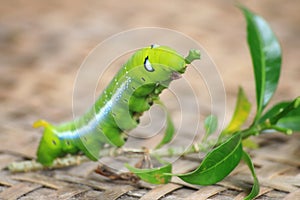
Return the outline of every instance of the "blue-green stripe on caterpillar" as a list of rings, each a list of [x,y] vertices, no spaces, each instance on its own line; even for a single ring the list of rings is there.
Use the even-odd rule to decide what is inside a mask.
[[[67,154],[75,154],[82,152],[92,160],[98,160],[99,153],[105,144],[109,144],[117,146],[122,146],[125,142],[125,131],[129,131],[137,126],[139,122],[139,118],[143,112],[149,110],[154,101],[159,99],[159,95],[164,89],[168,87],[171,81],[179,78],[181,74],[185,72],[186,66],[196,59],[200,59],[200,54],[198,50],[190,50],[189,55],[185,58],[169,47],[156,45],[151,45],[150,47],[146,47],[139,50],[134,53],[118,72],[90,109],[82,116],[72,121],[55,126],[43,120],[39,120],[34,123],[33,127],[45,127],[37,152],[37,160],[42,164],[49,167],[53,162],[55,158],[64,156]]]

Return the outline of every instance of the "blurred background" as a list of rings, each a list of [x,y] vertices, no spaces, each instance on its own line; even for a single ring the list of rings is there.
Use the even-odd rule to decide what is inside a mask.
[[[238,86],[243,86],[253,104],[255,100],[255,94],[251,60],[246,41],[246,25],[243,15],[235,6],[235,1],[213,0],[209,1],[199,0],[182,1],[178,0],[152,1],[102,1],[90,0],[86,1],[72,0],[59,1],[15,0],[6,1],[0,0],[0,142],[1,140],[0,151],[12,151],[33,157],[41,134],[37,130],[33,130],[31,126],[34,121],[39,118],[49,119],[49,121],[58,122],[72,118],[72,92],[77,70],[90,51],[99,43],[112,35],[129,29],[141,27],[161,27],[176,30],[189,36],[201,44],[211,57],[217,66],[222,78],[226,92],[226,115],[228,119],[233,112]],[[299,81],[300,73],[299,54],[300,42],[299,38],[300,32],[300,1],[262,0],[254,0],[250,1],[239,1],[266,19],[280,40],[283,50],[283,58],[282,73],[278,90],[274,97],[273,101],[292,99],[300,94]]]

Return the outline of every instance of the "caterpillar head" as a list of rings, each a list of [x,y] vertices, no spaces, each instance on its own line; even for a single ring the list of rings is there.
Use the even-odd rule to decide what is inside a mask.
[[[193,60],[200,59],[200,54],[199,50],[193,50],[195,49],[190,50],[188,56],[185,58],[182,56],[177,52],[171,48],[166,46],[152,45],[148,48],[148,51],[146,52],[147,56],[145,59],[144,64],[145,68],[149,71],[153,71],[155,70],[151,67],[151,63],[155,64],[154,65],[159,63],[159,65],[164,66],[166,66],[170,68],[175,72],[182,73],[184,73],[187,64],[190,64]]]
[[[124,71],[120,72],[124,75],[119,81],[121,82],[127,80],[127,73],[129,72],[131,78],[137,82],[135,86],[134,85],[135,90],[134,94],[137,96],[146,96],[153,92],[154,89],[157,90],[154,92],[157,96],[164,88],[167,88],[170,82],[181,77],[181,74],[185,72],[187,64],[190,64],[192,61],[200,58],[200,52],[197,50],[190,50],[188,56],[185,58],[174,50],[166,46],[152,45],[136,52],[128,61],[125,65]]]
[[[52,164],[54,159],[58,157],[63,156],[62,145],[62,143],[57,134],[57,132],[53,126],[47,122],[43,120],[37,120],[33,125],[34,128],[43,127],[45,128],[44,131],[42,138],[40,141],[39,146],[37,152],[37,161],[46,166],[48,166]]]
[[[141,49],[134,54],[127,62],[123,71],[123,76],[129,72],[131,77],[135,80],[139,80],[144,90],[146,85],[150,85],[149,90],[153,89],[153,84],[160,84],[168,88],[170,81],[180,78],[181,74],[185,72],[187,64],[190,64],[192,61],[200,58],[200,52],[197,50],[190,50],[189,55],[185,58],[174,50],[166,46],[150,45],[152,46]]]

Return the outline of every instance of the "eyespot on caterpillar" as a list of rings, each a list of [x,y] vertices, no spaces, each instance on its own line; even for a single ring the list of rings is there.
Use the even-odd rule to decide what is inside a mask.
[[[154,100],[159,98],[160,93],[173,81],[181,77],[181,74],[185,72],[187,64],[191,63],[192,61],[200,58],[200,52],[197,50],[190,50],[189,55],[185,58],[169,47],[156,45],[152,45],[141,49],[134,53],[112,79],[106,88],[87,112],[75,120],[57,125],[53,125],[43,120],[36,121],[33,125],[33,128],[44,127],[44,132],[37,151],[37,159],[42,165],[50,166],[53,162],[55,158],[64,156],[67,154],[76,154],[80,152],[84,153],[90,160],[98,160],[101,149],[107,144],[113,145],[119,147],[124,145],[126,138],[124,132],[129,131],[138,126],[140,116],[152,106]]]

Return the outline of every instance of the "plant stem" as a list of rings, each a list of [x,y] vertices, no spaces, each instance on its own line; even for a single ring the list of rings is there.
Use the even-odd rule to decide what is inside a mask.
[[[254,125],[256,126],[252,126],[247,129],[241,131],[242,139],[245,139],[249,137],[254,135],[258,135],[262,130],[260,125]]]

